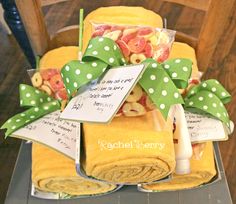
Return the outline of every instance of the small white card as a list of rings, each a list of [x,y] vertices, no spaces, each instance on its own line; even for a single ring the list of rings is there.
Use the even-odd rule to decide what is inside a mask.
[[[85,122],[89,122],[106,123],[110,122],[136,84],[140,78],[146,66],[140,63],[139,65],[133,65],[122,67],[114,68],[107,71],[103,78],[98,81],[94,82],[87,87],[82,93],[78,93],[78,95],[71,100],[62,113],[60,117],[64,119]]]
[[[191,142],[195,142],[212,141],[216,141],[227,140],[228,138],[227,132],[222,122],[216,119],[208,117],[209,116],[192,113],[185,111],[185,115],[187,122],[188,128],[190,135],[191,138]]]
[[[63,120],[59,118],[60,116],[60,111],[58,110],[43,117],[14,132],[11,136],[13,137],[22,138],[28,140],[32,140],[50,147],[70,157],[71,158],[75,159],[76,137],[77,132],[80,126],[80,123]]]

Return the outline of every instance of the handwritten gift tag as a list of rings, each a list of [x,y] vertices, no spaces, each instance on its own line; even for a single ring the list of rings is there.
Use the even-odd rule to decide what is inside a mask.
[[[63,120],[59,118],[60,114],[60,111],[56,111],[54,112],[49,114],[41,118],[36,121],[31,123],[24,127],[14,132],[11,136],[14,137],[21,138],[29,140],[38,142],[50,147],[70,157],[71,158],[75,159],[76,137],[77,131],[80,127],[80,123]]]
[[[71,100],[61,115],[61,118],[64,119],[87,122],[93,122],[106,123],[110,122],[136,84],[140,78],[146,65],[140,64],[138,65],[133,65],[122,67],[115,68],[108,70],[104,77],[98,81],[92,83],[83,91]]]
[[[188,129],[190,134],[191,140],[191,142],[195,142],[212,141],[217,141],[226,140],[228,139],[228,135],[226,130],[225,127],[222,122],[216,119],[208,117],[209,116],[192,113],[185,111],[185,116],[187,121]]]

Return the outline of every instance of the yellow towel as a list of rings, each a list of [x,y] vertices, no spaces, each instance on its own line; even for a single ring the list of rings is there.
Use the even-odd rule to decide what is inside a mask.
[[[81,177],[76,174],[75,165],[75,161],[74,161],[59,153],[45,146],[34,143],[32,150],[32,181],[37,188],[44,191],[51,192],[56,192],[65,193],[73,195],[84,195],[99,194],[108,192],[116,188],[116,186],[111,184],[107,184],[100,182],[94,181],[94,182]],[[78,51],[78,47],[72,46],[63,47],[56,49],[50,51],[45,54],[40,61],[40,69],[57,68],[59,69],[63,67],[64,64],[71,60],[77,59]]]
[[[150,190],[156,191],[169,190],[174,190],[185,189],[189,188],[196,187],[211,180],[214,176],[216,173],[214,159],[213,150],[213,146],[211,142],[208,142],[205,148],[204,154],[203,155],[201,159],[199,160],[194,159],[194,156],[191,160],[191,174],[185,175],[179,175],[173,174],[173,178],[170,182],[157,184],[143,185],[143,188]],[[198,71],[196,58],[194,49],[188,45],[184,43],[174,42],[171,52],[170,57],[171,58],[185,57],[191,59],[193,62],[193,66],[192,77],[197,77],[198,75]]]
[[[40,70],[54,68],[60,69],[68,62],[72,60],[77,60],[78,58],[78,52],[79,50],[77,46],[64,46],[47,52],[40,60]]]
[[[202,156],[200,160],[198,160],[193,157],[192,156],[191,163],[191,173],[186,175],[179,175],[173,174],[173,178],[171,181],[163,183],[155,184],[144,185],[142,186],[144,189],[156,191],[175,190],[187,189],[199,186],[210,181],[216,174],[214,158],[213,150],[213,146],[212,142],[208,142],[205,148]]]
[[[102,182],[90,181],[79,176],[76,173],[74,160],[72,160],[61,154],[49,148],[39,144],[34,143],[32,150],[32,181],[37,188],[44,191],[49,192],[53,192],[64,193],[72,195],[91,195],[105,193],[115,189],[116,185],[108,184]]]
[[[170,59],[175,58],[186,58],[191,59],[193,63],[192,70],[192,78],[198,78],[199,76],[198,68],[197,63],[195,52],[195,51],[192,47],[185,43],[178,42],[174,42],[172,46],[171,52],[169,57]]]
[[[133,118],[127,117],[120,117],[114,118],[110,124],[84,124],[83,127],[84,132],[83,143],[85,157],[83,161],[83,167],[88,175],[106,181],[118,183],[134,183],[151,182],[163,178],[172,172],[175,167],[175,162],[171,123],[166,123],[158,111],[152,111],[143,116]]]

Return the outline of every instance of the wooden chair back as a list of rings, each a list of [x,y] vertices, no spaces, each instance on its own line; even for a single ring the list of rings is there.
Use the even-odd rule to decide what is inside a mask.
[[[179,32],[177,32],[176,41],[184,42],[195,48],[197,57],[198,65],[200,71],[204,71],[207,69],[218,42],[221,35],[224,30],[224,26],[227,22],[234,0],[226,0],[228,1],[216,0],[161,0],[164,1],[174,3],[200,10],[205,11],[205,15],[198,38],[193,37],[189,35]],[[32,47],[35,55],[42,55],[49,50],[60,46],[77,45],[78,39],[78,26],[72,26],[66,27],[60,30],[51,37],[50,37],[45,24],[41,7],[47,5],[64,1],[70,1],[68,0],[16,0],[16,4],[23,22]]]

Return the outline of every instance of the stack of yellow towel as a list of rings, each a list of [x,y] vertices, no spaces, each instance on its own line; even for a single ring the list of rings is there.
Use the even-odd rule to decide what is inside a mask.
[[[173,177],[171,181],[162,183],[145,185],[142,185],[142,189],[143,188],[147,190],[157,191],[174,190],[178,190],[187,189],[199,186],[210,181],[216,174],[214,157],[213,150],[213,146],[212,142],[208,142],[206,145],[204,151],[203,149],[203,154],[200,159],[197,159],[193,156],[191,159],[191,172],[190,174],[182,175],[173,174]]]
[[[184,175],[178,175],[174,173],[171,181],[157,184],[142,185],[142,188],[149,190],[155,191],[172,190],[178,190],[191,188],[196,187],[203,184],[208,182],[216,175],[214,155],[213,150],[213,146],[212,142],[208,142],[203,152],[201,159],[197,159],[193,156],[191,160],[191,173]],[[193,64],[192,77],[197,79],[199,76],[198,71],[197,62],[194,49],[187,44],[178,42],[174,42],[170,55],[170,58],[188,58],[192,60]]]
[[[170,121],[164,122],[162,117],[158,111],[152,111],[143,116],[132,118],[119,117],[114,119],[109,125],[93,124],[84,124],[83,129],[84,133],[83,138],[83,145],[84,153],[82,157],[82,164],[87,175],[106,181],[118,183],[136,183],[151,182],[162,178],[173,172],[175,167],[175,159],[172,132],[172,125]],[[94,193],[101,193],[115,189],[114,185],[91,183],[80,188],[81,183],[88,183],[75,174],[74,162],[64,156],[46,148],[33,144],[33,154],[32,179],[35,185],[39,188],[48,191],[65,191],[70,194],[95,194],[90,192],[88,186],[97,185],[97,191],[93,187]],[[91,35],[91,21],[96,20],[100,20],[97,22],[120,23],[146,25],[160,27],[162,22],[160,17],[152,12],[139,8],[139,13],[136,8],[125,9],[123,6],[122,9],[102,8],[93,12],[86,18],[84,23],[85,27],[84,42],[86,46]],[[187,176],[174,176],[174,183],[177,177],[182,183],[174,187],[171,183],[162,189],[181,189],[196,186],[208,181],[215,175],[215,171],[212,144],[209,143],[201,161],[191,161],[192,169],[192,173]],[[52,51],[46,54],[40,62],[40,66],[43,68],[62,67],[63,59],[70,60],[77,59],[78,47],[64,47]],[[193,76],[198,74],[195,54],[193,49],[185,44],[181,43],[174,43],[170,58],[179,57],[188,57],[194,61],[193,72]],[[145,185],[144,188],[156,190],[156,185]],[[152,20],[144,21],[143,15],[147,16],[149,14],[152,16]],[[191,180],[191,186],[187,183]],[[63,161],[59,164],[58,165],[58,161]],[[76,191],[73,189],[81,189]]]
[[[110,125],[86,124],[83,125],[84,134],[83,141],[83,146],[85,154],[83,158],[83,167],[88,175],[106,181],[118,183],[134,183],[151,182],[162,178],[170,174],[175,169],[175,163],[172,136],[172,125],[164,122],[162,117],[159,112],[155,111],[153,113],[149,113],[144,116],[133,118],[120,117],[114,118]],[[161,17],[153,12],[140,7],[103,7],[92,12],[85,18],[84,25],[84,42],[85,48],[91,36],[93,22],[100,23],[136,25],[143,25],[155,27],[162,27],[162,21]]]

